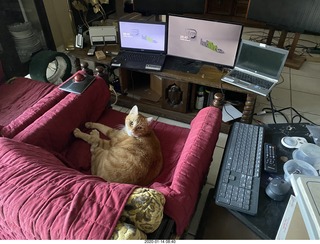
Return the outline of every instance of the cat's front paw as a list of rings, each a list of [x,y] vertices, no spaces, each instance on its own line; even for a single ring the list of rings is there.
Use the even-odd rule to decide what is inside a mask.
[[[93,122],[86,122],[85,125],[86,128],[91,129],[93,128]]]
[[[95,129],[91,131],[90,134],[90,135],[95,137],[99,137],[100,134],[99,134],[98,130]]]
[[[79,137],[79,136],[81,132],[79,128],[75,128],[77,129],[74,129],[73,133],[75,137]]]

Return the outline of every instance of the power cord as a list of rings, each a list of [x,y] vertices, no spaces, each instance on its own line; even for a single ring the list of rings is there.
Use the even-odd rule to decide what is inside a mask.
[[[288,124],[289,122],[289,121],[285,114],[282,112],[289,109],[294,111],[297,114],[293,116],[292,117],[290,122],[293,123],[295,118],[299,118],[299,121],[296,123],[301,123],[303,119],[314,125],[318,125],[304,116],[299,113],[296,109],[290,106],[291,107],[288,107],[280,109],[276,109],[272,101],[271,94],[269,92],[268,99],[270,103],[270,108],[263,108],[262,111],[264,112],[257,113],[254,115],[260,115],[268,113],[272,113],[274,123],[277,124],[276,117],[275,119],[275,114],[277,113],[281,114],[284,119],[285,119]]]
[[[118,95],[113,86],[114,85],[109,84],[109,90],[114,93],[115,97],[115,102],[110,105],[116,105],[116,104],[118,100]]]

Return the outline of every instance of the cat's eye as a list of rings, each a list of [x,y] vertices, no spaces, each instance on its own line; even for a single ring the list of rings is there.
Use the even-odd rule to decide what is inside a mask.
[[[133,121],[130,121],[129,124],[131,126],[133,126]]]

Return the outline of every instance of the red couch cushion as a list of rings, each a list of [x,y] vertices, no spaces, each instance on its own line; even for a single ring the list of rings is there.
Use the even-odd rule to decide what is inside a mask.
[[[135,185],[108,183],[98,177],[83,174],[62,164],[53,154],[36,146],[23,143],[2,137],[0,141],[0,213],[0,239],[98,239],[109,239],[112,234],[128,198],[134,189]]]
[[[43,97],[33,105],[29,107],[19,116],[13,120],[8,124],[2,128],[1,132],[2,136],[8,137],[9,138],[13,138],[13,137],[24,129],[43,114],[63,99],[68,93],[61,90],[56,87],[57,88],[53,89],[50,93]]]
[[[49,83],[45,83],[22,77],[18,77],[11,81],[10,83],[0,84],[0,129],[5,126],[17,118],[27,110],[28,108],[33,106],[38,101],[47,94],[57,87]]]

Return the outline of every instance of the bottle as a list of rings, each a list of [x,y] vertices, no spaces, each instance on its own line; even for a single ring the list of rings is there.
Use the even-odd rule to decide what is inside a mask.
[[[195,106],[195,108],[199,110],[203,108],[204,100],[204,90],[203,86],[200,86],[198,89],[197,94]]]

